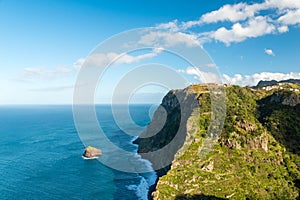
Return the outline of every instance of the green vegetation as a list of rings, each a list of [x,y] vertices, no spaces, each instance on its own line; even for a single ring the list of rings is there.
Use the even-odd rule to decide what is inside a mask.
[[[206,87],[198,85],[185,90],[183,95],[190,96],[197,100],[199,106],[193,108],[186,122],[186,142],[176,155],[171,168],[165,176],[160,177],[155,192],[153,193],[154,199],[261,199],[299,199],[300,173],[300,104],[295,106],[287,105],[282,105],[282,102],[295,104],[295,92],[254,90],[250,88],[244,88],[237,86],[226,86],[226,102],[227,110],[223,129],[215,145],[209,146],[215,139],[206,134],[214,112],[224,112],[224,108],[216,109],[212,112],[211,107],[211,97]],[[161,132],[159,141],[163,141],[164,133]],[[170,133],[167,128],[168,135],[170,139]],[[169,101],[168,97],[163,101]],[[144,149],[141,144],[139,148]],[[181,94],[182,91],[175,91]]]

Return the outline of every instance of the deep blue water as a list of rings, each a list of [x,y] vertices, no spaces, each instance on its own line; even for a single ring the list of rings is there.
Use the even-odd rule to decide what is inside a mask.
[[[150,180],[156,177],[154,173],[149,173],[143,177],[139,174],[122,172],[111,168],[104,165],[97,160],[83,160],[81,156],[85,148],[79,137],[73,121],[72,106],[2,106],[0,109],[0,199],[104,199],[145,199],[147,195],[147,191]],[[137,146],[132,144],[133,136],[129,136],[124,133],[115,122],[109,106],[96,106],[97,116],[108,138],[115,144],[128,151],[137,152]],[[145,126],[150,122],[149,105],[136,105],[130,107],[130,112],[135,123],[141,126]],[[142,130],[128,124],[123,124],[126,128],[132,132],[139,132]],[[124,109],[121,105],[119,109]]]

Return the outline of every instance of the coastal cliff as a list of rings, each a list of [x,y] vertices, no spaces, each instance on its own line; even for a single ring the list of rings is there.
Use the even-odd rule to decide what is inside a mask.
[[[152,121],[146,130],[135,142],[139,144],[138,152],[146,159],[151,161],[159,176],[157,183],[152,189],[149,198],[158,199],[283,199],[299,199],[300,177],[300,110],[299,93],[281,90],[265,91],[260,89],[246,88],[235,86],[229,86],[225,87],[226,95],[226,112],[224,107],[218,110],[212,110],[211,93],[205,85],[194,85],[182,90],[172,90],[164,98],[161,105],[154,114]],[[224,113],[225,121],[216,126],[222,126],[220,133],[217,137],[207,133],[214,118],[215,112]],[[170,146],[169,150],[158,156],[152,153],[166,146]],[[175,137],[176,142],[172,143]]]

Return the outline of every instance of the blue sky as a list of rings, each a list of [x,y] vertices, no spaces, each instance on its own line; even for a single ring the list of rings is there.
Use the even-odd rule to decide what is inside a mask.
[[[199,0],[179,1],[142,1],[134,0],[129,2],[125,1],[67,0],[60,1],[56,0],[30,0],[26,1],[6,0],[0,0],[0,87],[1,93],[0,104],[72,104],[73,88],[78,72],[78,64],[80,60],[84,60],[97,45],[108,38],[121,32],[136,28],[147,27],[158,27],[171,32],[194,36],[201,44],[214,61],[218,68],[224,82],[243,85],[255,85],[259,79],[275,79],[300,78],[299,68],[300,24],[300,2],[293,0],[240,1]],[[194,75],[188,69],[188,65],[170,60],[168,64],[180,71],[189,75]],[[157,92],[162,94],[166,88]],[[109,76],[114,77],[113,73]]]

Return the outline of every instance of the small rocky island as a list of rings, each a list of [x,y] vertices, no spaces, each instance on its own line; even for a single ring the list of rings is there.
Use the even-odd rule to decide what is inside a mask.
[[[101,150],[91,146],[88,146],[85,150],[83,154],[83,157],[89,159],[96,158],[102,155],[102,151]]]

